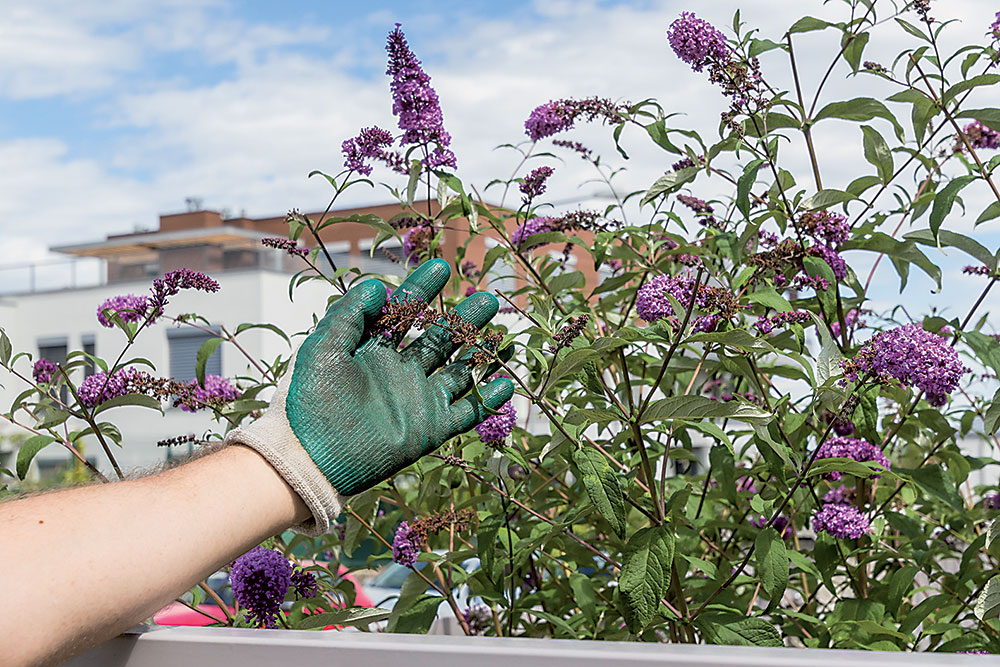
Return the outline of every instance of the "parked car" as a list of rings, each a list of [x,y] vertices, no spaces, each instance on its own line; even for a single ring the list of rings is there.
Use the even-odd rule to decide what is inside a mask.
[[[169,626],[205,626],[217,623],[226,623],[226,614],[210,598],[197,606],[197,611],[178,602],[173,602],[162,609],[153,616],[153,622],[158,625]],[[211,575],[206,581],[227,607],[230,613],[236,612],[228,574],[225,570],[219,570]],[[339,575],[353,583],[356,591],[355,606],[368,607],[375,606],[363,587],[343,566],[339,566]],[[189,591],[180,598],[189,603],[193,600]],[[306,565],[311,565],[312,561],[300,561]],[[323,629],[333,629],[332,625]]]

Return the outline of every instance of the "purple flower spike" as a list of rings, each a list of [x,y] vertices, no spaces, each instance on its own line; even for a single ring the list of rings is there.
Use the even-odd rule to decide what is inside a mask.
[[[276,621],[282,603],[292,582],[292,565],[284,555],[276,551],[257,546],[235,560],[231,568],[230,577],[232,592],[236,602],[248,611],[248,620],[255,624],[270,628],[276,627]]]
[[[524,196],[526,201],[536,198],[545,192],[547,179],[552,175],[554,171],[551,167],[546,166],[542,166],[532,170],[521,184],[519,189]]]
[[[501,443],[512,431],[516,423],[516,412],[511,401],[507,401],[499,410],[499,414],[489,416],[481,423],[474,428],[478,434],[484,443]]]
[[[408,522],[402,521],[398,527],[395,534],[392,545],[393,559],[396,563],[406,566],[411,566],[415,563],[420,552],[420,548],[423,542],[423,536],[410,528]]]
[[[421,63],[409,47],[399,23],[389,35],[387,44],[388,62],[386,74],[393,77],[390,86],[393,97],[392,113],[398,117],[398,125],[403,132],[402,145],[435,143],[436,145],[425,160],[425,165],[431,168],[446,166],[457,168],[456,159],[452,151],[447,149],[452,139],[443,127],[443,116],[436,91],[430,85],[430,78],[422,68]]]
[[[124,322],[136,322],[144,318],[149,308],[149,297],[127,294],[112,297],[105,300],[97,309],[97,318],[100,324],[107,328],[113,328],[114,324],[105,316],[105,310],[111,310]]]
[[[707,21],[697,18],[692,12],[684,12],[671,24],[667,35],[670,46],[680,59],[691,66],[695,72],[701,72],[704,67],[712,62],[722,63],[730,59],[730,52],[724,35]]]
[[[40,358],[33,364],[33,377],[36,382],[42,384],[51,382],[53,374],[57,372],[58,368],[55,363],[45,358]]]
[[[357,137],[345,140],[342,144],[342,151],[345,157],[345,167],[367,176],[371,174],[372,170],[369,160],[376,159],[386,160],[386,153],[385,148],[393,144],[393,136],[387,131],[374,126],[362,130]]]
[[[860,462],[874,461],[887,470],[890,469],[890,462],[883,452],[877,447],[865,440],[856,438],[837,436],[828,439],[820,448],[816,459],[831,458],[848,458]],[[826,474],[827,479],[837,481],[841,479],[841,473],[834,471]],[[874,479],[881,476],[874,472],[869,479]]]
[[[851,505],[835,504],[826,504],[813,516],[813,528],[817,533],[826,532],[835,538],[844,539],[857,539],[869,533],[871,529],[869,520],[855,507]]]

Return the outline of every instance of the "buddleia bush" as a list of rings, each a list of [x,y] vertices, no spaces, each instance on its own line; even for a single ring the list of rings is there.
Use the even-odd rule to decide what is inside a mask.
[[[806,16],[767,38],[737,15],[725,31],[686,11],[666,28],[665,52],[689,65],[720,93],[718,132],[710,137],[680,125],[671,100],[555,99],[532,110],[519,143],[509,144],[514,176],[476,185],[461,181],[459,167],[477,157],[455,154],[431,80],[397,26],[388,39],[390,90],[400,132],[370,126],[342,143],[344,170],[326,177],[337,197],[383,179],[402,207],[395,218],[288,215],[288,237],[264,242],[304,262],[291,287],[320,280],[335,300],[365,273],[331,265],[318,232],[346,221],[374,228],[373,253],[385,253],[407,267],[440,255],[453,262],[452,283],[439,303],[391,307],[382,318],[385,327],[435,326],[466,294],[495,291],[506,315],[482,334],[447,319],[464,346],[514,380],[518,399],[394,478],[354,497],[327,536],[278,540],[271,546],[312,565],[319,594],[303,597],[289,583],[283,625],[358,624],[396,632],[426,632],[437,615],[451,615],[468,634],[667,642],[965,652],[1000,651],[1000,591],[995,534],[987,529],[1000,504],[994,489],[970,486],[970,474],[998,463],[962,450],[962,441],[981,438],[998,447],[1000,346],[989,317],[999,255],[978,232],[1000,215],[1000,195],[992,173],[1000,160],[1000,108],[978,108],[996,86],[1000,17],[982,16],[984,38],[948,54],[940,44],[950,28],[946,4],[846,0],[838,22]],[[19,462],[53,441],[71,449],[85,438],[118,440],[101,412],[126,403],[159,408],[163,399],[216,412],[220,434],[257,415],[288,361],[249,360],[250,376],[210,387],[201,365],[196,387],[173,386],[134,360],[100,361],[103,387],[73,387],[66,372],[87,360],[81,352],[62,368],[36,360],[34,380],[7,343],[2,361],[29,386],[7,418],[32,430]],[[160,317],[200,327],[197,317],[171,317],[162,302],[176,288],[211,289],[208,277],[170,276],[146,297],[124,296],[100,311],[131,340]],[[332,563],[363,569],[394,561],[411,569],[391,614],[329,607],[353,604],[353,587]],[[923,311],[908,279],[915,268],[940,288],[945,273],[932,261],[944,251],[967,259],[979,291],[961,295],[951,319]],[[545,190],[568,160],[585,160],[615,200],[602,210],[549,205]],[[824,157],[813,140],[820,133],[857,146],[859,158],[847,182],[824,181]],[[650,144],[661,152],[662,168],[638,191],[618,190],[628,152]],[[878,310],[869,293],[881,260],[898,274],[901,309]],[[794,58],[800,43],[832,35],[838,47],[816,71],[802,69]],[[865,59],[875,26],[907,45],[890,63]],[[570,132],[585,123],[605,126],[617,151],[602,157]],[[881,95],[831,100],[830,81],[843,76],[881,91]],[[209,343],[236,346],[244,326]],[[791,146],[805,150],[805,169],[793,166]],[[986,196],[993,202],[977,213],[963,204]],[[437,205],[417,206],[418,193],[431,193]],[[491,239],[484,257],[473,251],[484,237]],[[71,387],[65,404],[55,398],[60,385]],[[87,424],[63,436],[62,422]],[[403,254],[381,247],[395,239]],[[381,276],[392,289],[400,278]]]

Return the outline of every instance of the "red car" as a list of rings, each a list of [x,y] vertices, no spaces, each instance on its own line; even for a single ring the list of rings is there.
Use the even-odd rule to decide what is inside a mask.
[[[157,625],[172,626],[206,626],[215,623],[225,623],[226,616],[216,603],[205,603],[197,605],[198,612],[178,602],[173,602],[154,614],[153,620]],[[233,598],[229,583],[228,573],[220,570],[209,577],[207,583],[227,606],[231,614],[235,612]],[[364,592],[361,585],[347,571],[346,567],[340,566],[339,571],[340,576],[354,583],[356,591],[355,606],[374,607],[373,603]],[[336,628],[334,626],[326,626],[324,630]],[[312,564],[307,561],[302,561],[307,565]]]

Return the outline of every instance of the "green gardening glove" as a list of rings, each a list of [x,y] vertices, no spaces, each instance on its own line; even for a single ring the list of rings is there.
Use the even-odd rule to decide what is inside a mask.
[[[480,391],[485,406],[469,393],[474,375],[469,355],[445,365],[457,347],[448,328],[432,326],[402,350],[397,347],[405,331],[389,336],[374,329],[386,303],[386,287],[378,280],[368,280],[350,289],[328,312],[296,352],[267,412],[252,425],[230,432],[227,443],[248,445],[261,453],[312,508],[315,522],[299,527],[304,532],[320,534],[338,513],[344,498],[371,487],[438,448],[447,440],[474,427],[513,396],[513,385],[509,379],[494,380]],[[419,266],[395,292],[389,301],[418,300],[432,303],[450,279],[449,263],[436,258]],[[478,329],[486,325],[498,311],[498,300],[488,293],[477,293],[464,300],[454,311]]]

